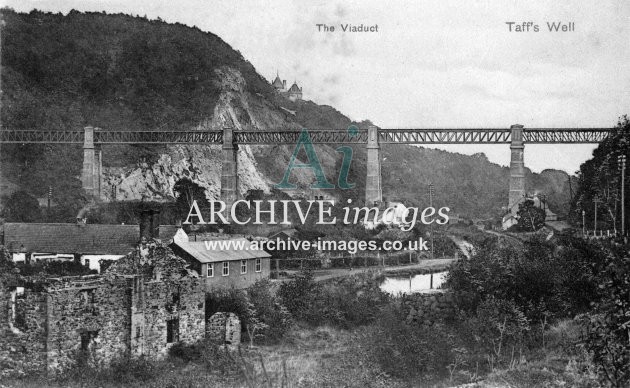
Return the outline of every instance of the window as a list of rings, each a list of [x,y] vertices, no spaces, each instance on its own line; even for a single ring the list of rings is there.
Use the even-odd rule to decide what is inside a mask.
[[[178,342],[179,340],[179,320],[177,319],[172,319],[167,321],[167,343],[171,343]]]
[[[83,304],[83,306],[91,306],[95,304],[95,289],[85,289],[80,291],[81,296],[81,300]]]
[[[246,274],[247,272],[247,260],[241,260],[241,274]]]
[[[173,292],[171,296],[171,300],[166,304],[166,311],[170,313],[176,312],[179,307],[180,301],[180,296],[179,289],[177,292]]]
[[[98,335],[98,331],[83,331],[81,332],[80,333],[80,338],[81,342],[80,347],[81,351],[88,351],[90,348],[90,346]]]
[[[24,330],[28,329],[26,322],[26,314],[25,291],[24,287],[15,287],[11,292],[11,319],[9,323],[10,327],[20,330]]]
[[[229,262],[223,262],[222,275],[223,276],[229,276]]]
[[[214,267],[213,263],[209,263],[207,266],[207,277],[214,277]]]
[[[255,271],[257,272],[261,272],[262,270],[262,265],[261,260],[262,259],[258,258],[255,263]]]

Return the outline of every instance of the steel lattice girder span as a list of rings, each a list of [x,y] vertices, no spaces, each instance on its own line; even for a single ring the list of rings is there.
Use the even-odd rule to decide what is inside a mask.
[[[509,144],[511,140],[511,129],[378,129],[378,143],[383,144]],[[106,145],[111,144],[221,144],[223,140],[223,131],[121,131],[96,129],[94,133],[94,144]],[[523,142],[530,144],[583,143],[599,143],[616,130],[611,128],[523,128]],[[22,130],[0,129],[0,143],[84,144],[84,130],[59,131],[55,130]],[[234,143],[255,145],[274,144],[296,144],[302,130],[248,130],[246,131],[234,131]],[[313,144],[367,144],[367,130],[360,130],[353,136],[344,129],[315,129],[307,131]]]

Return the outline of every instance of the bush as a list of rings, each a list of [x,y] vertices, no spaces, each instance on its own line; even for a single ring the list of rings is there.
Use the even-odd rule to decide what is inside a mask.
[[[368,324],[374,321],[378,313],[378,309],[389,301],[389,296],[380,290],[378,281],[369,274],[365,274],[339,279],[334,282],[318,283],[313,280],[312,273],[301,273],[292,281],[283,283],[277,294],[282,298],[282,302],[296,319],[314,325],[321,325],[328,324],[339,327],[348,328]]]
[[[451,266],[447,278],[446,286],[454,292],[460,309],[472,314],[484,300],[492,297],[513,301],[528,318],[537,322],[548,317],[560,318],[574,315],[587,310],[589,303],[593,300],[597,284],[592,277],[592,264],[605,254],[602,250],[588,243],[571,238],[561,240],[556,244],[535,238],[520,248],[516,248],[511,245],[497,246],[489,245],[478,250],[471,259],[458,261]]]
[[[232,288],[228,289],[214,289],[210,292],[206,294],[206,320],[208,319],[217,312],[230,312],[236,314],[241,320],[247,316],[248,305],[249,301],[247,295],[243,290],[239,290]]]
[[[530,328],[529,322],[525,315],[514,302],[501,299],[489,298],[482,302],[478,307],[475,315],[466,321],[466,325],[470,327],[473,337],[488,358],[491,364],[489,369],[493,369],[494,363],[499,362],[509,354],[511,362],[515,351],[520,354],[523,350],[525,337]]]
[[[260,334],[265,341],[270,342],[276,342],[282,338],[292,326],[293,321],[292,317],[287,308],[283,306],[278,298],[271,294],[270,290],[271,284],[266,278],[258,281],[247,290],[248,298],[251,304],[250,317],[254,315],[256,319],[264,325],[264,328]],[[245,322],[246,325],[252,322]]]
[[[447,331],[446,326],[436,325],[421,328],[413,324],[406,323],[402,309],[394,304],[390,304],[379,313],[377,323],[370,332],[370,348],[374,358],[385,372],[393,376],[406,379],[422,378],[424,380],[435,380],[448,375],[448,368],[455,360],[455,337]]]
[[[630,258],[619,253],[609,255],[597,265],[597,271],[596,278],[599,283],[599,293],[600,299],[593,303],[594,311],[579,318],[585,324],[585,331],[582,344],[591,353],[602,382],[607,385],[614,387],[626,387],[630,385],[630,268]]]
[[[290,328],[292,324],[292,317],[288,310],[280,303],[280,299],[274,296],[270,291],[271,285],[269,280],[263,279],[258,281],[246,290],[229,289],[225,290],[213,290],[207,297],[206,319],[218,312],[230,312],[236,314],[241,321],[242,328],[247,330],[248,335],[253,335],[268,342],[278,342]]]
[[[282,283],[277,294],[282,299],[282,303],[296,319],[308,322],[317,320],[317,315],[312,311],[311,304],[311,298],[318,292],[319,286],[315,283],[312,272],[306,271],[298,274],[291,281]]]

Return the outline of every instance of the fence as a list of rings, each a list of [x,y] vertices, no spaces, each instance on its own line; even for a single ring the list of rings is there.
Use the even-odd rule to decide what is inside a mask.
[[[583,237],[590,239],[612,239],[616,238],[621,237],[621,235],[618,231],[602,230],[586,230],[584,235],[583,233]]]

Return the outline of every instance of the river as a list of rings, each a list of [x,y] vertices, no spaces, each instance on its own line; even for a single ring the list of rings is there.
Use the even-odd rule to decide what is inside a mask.
[[[380,287],[384,291],[393,295],[422,292],[430,292],[441,287],[446,278],[447,271],[430,274],[420,274],[407,277],[386,277]]]

